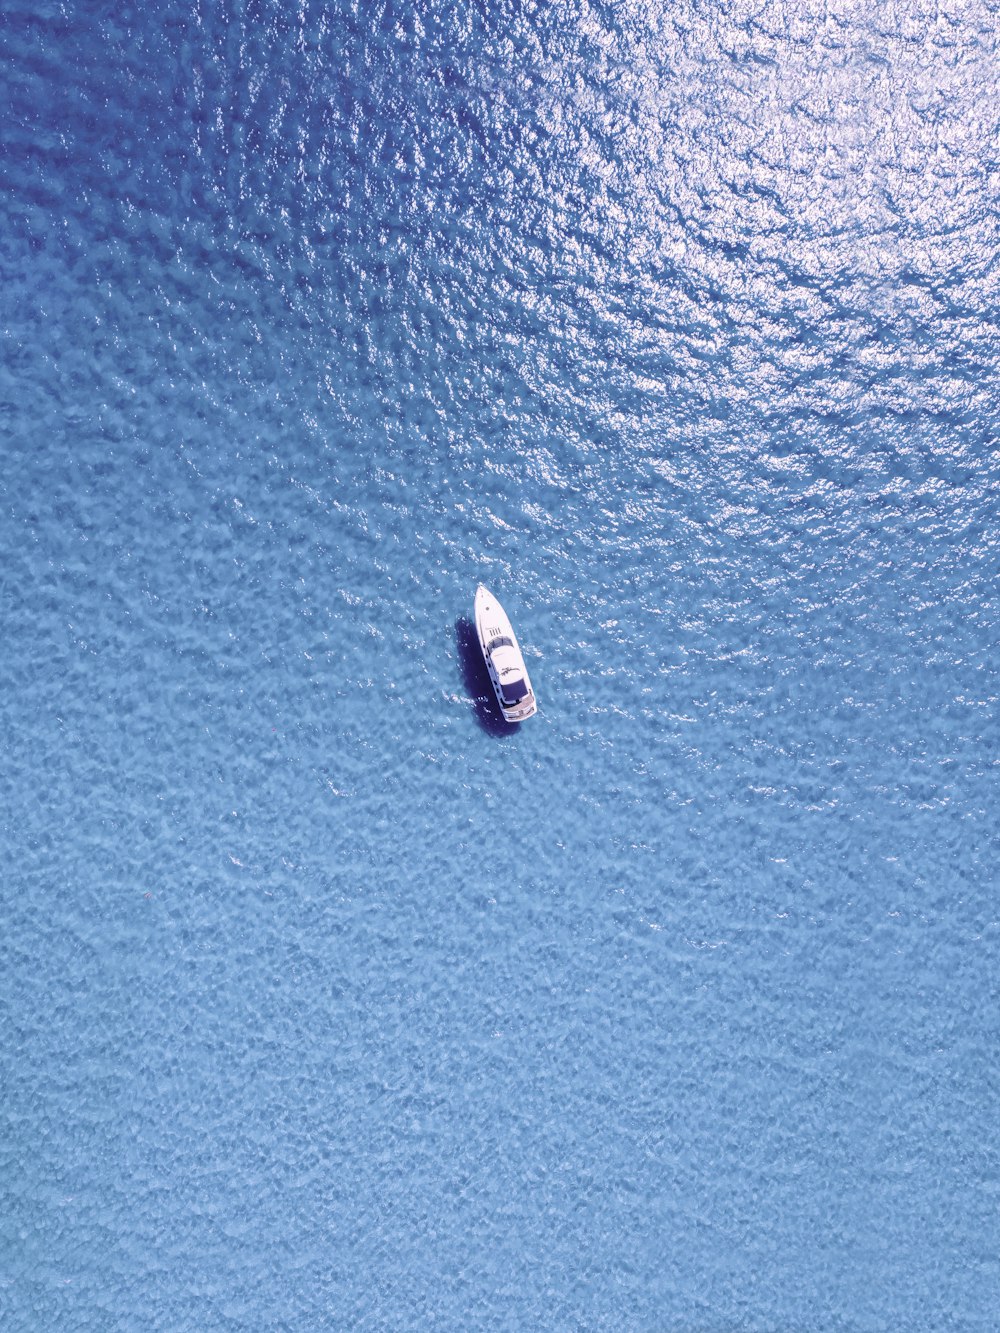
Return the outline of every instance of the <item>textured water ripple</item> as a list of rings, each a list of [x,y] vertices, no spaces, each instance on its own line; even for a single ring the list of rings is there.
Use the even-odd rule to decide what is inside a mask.
[[[0,28],[10,105],[3,132],[0,544],[3,904],[0,1314],[10,1328],[504,1327],[697,1329],[991,1327],[999,1296],[995,1250],[997,970],[997,295],[995,16],[987,5],[339,5],[7,7]],[[494,725],[462,626],[480,578],[513,610],[543,711],[518,734]]]

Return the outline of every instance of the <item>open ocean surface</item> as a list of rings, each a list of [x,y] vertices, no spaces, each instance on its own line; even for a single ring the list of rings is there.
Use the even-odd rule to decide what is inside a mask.
[[[1000,1329],[1000,537],[1000,15],[994,3],[526,3],[166,0],[154,5],[5,0],[2,10],[0,477],[0,1326],[5,1330],[870,1330]],[[497,725],[468,632],[479,580],[506,604],[525,648],[542,711],[518,732]]]

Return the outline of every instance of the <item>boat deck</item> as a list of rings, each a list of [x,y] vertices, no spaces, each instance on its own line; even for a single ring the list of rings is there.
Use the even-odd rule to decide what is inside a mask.
[[[526,719],[534,714],[538,710],[533,690],[530,694],[511,709],[502,709],[503,715],[508,722],[516,723]]]

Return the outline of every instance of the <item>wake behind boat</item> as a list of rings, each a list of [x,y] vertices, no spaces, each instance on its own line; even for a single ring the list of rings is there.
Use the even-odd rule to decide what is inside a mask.
[[[475,599],[475,620],[480,645],[503,717],[511,724],[522,721],[537,713],[537,705],[524,659],[509,619],[498,601],[483,585],[479,585]]]

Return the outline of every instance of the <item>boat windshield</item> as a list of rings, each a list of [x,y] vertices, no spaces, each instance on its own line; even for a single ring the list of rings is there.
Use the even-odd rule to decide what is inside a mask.
[[[513,647],[512,640],[506,636],[499,636],[492,639],[488,646],[490,653],[503,646]]]
[[[519,701],[526,693],[526,688],[523,679],[518,679],[511,681],[502,681],[501,688],[504,702],[508,704],[513,704]]]

